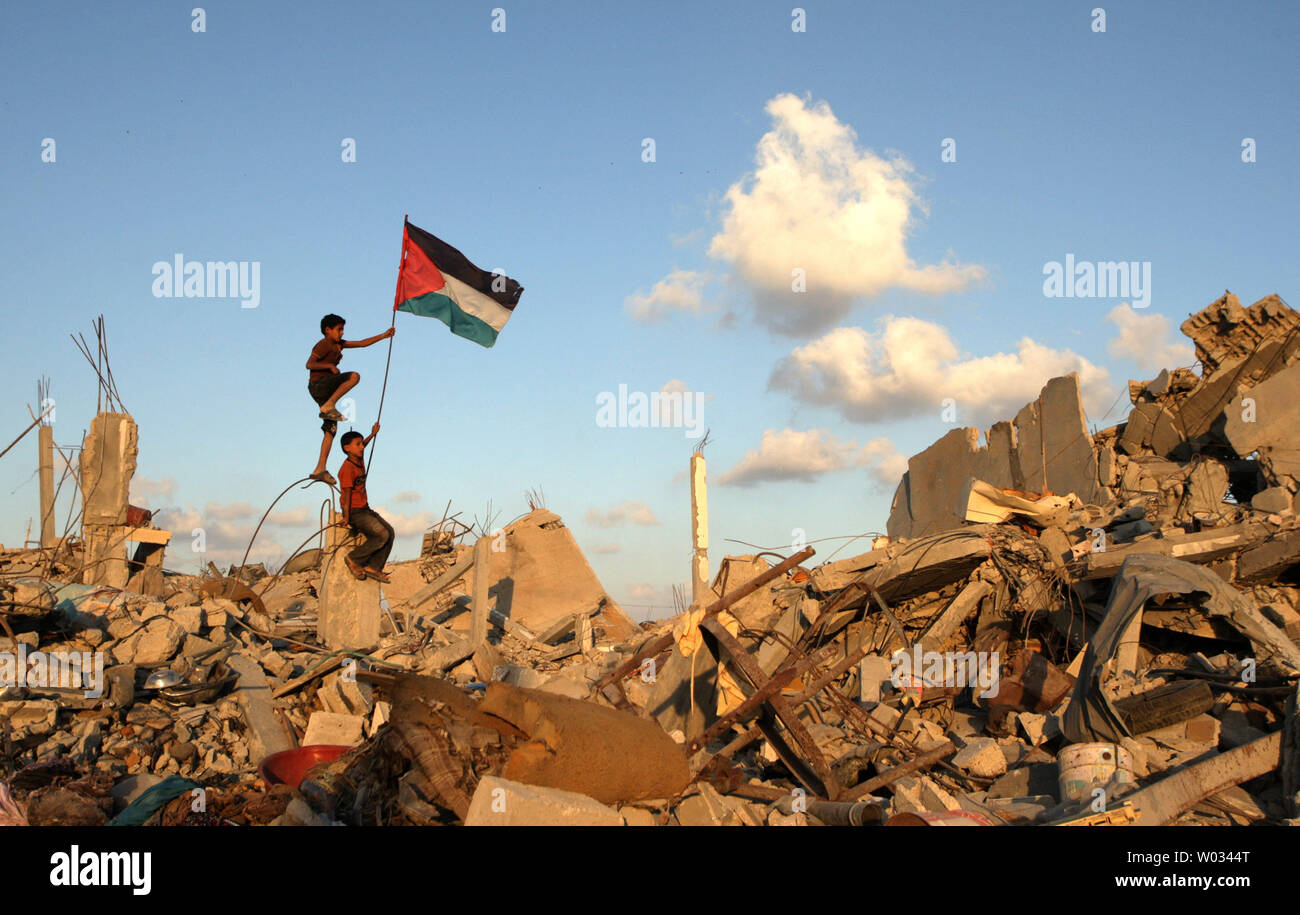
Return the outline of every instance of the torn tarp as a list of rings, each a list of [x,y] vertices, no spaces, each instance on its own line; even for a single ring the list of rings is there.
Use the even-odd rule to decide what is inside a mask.
[[[1179,559],[1156,554],[1136,554],[1126,558],[1115,579],[1103,621],[1088,644],[1072,698],[1064,716],[1062,731],[1070,742],[1115,741],[1132,735],[1100,686],[1105,665],[1117,654],[1122,636],[1148,599],[1160,594],[1203,594],[1201,608],[1209,615],[1222,617],[1250,639],[1261,662],[1271,662],[1300,673],[1300,650],[1276,627],[1267,621],[1245,596],[1207,569]]]

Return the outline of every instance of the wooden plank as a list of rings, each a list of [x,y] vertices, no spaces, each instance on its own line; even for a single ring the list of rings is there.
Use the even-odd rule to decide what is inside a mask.
[[[164,545],[168,544],[172,536],[172,532],[153,528],[133,528],[126,531],[123,537],[124,540],[141,543]]]

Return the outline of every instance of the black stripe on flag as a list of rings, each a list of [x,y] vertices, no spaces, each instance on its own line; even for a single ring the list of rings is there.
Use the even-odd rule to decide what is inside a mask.
[[[409,236],[430,258],[439,271],[450,275],[493,299],[507,309],[513,311],[523,291],[523,287],[516,281],[508,277],[501,277],[504,281],[504,289],[493,289],[493,281],[498,275],[483,270],[472,263],[460,251],[428,232],[407,221],[405,225]]]

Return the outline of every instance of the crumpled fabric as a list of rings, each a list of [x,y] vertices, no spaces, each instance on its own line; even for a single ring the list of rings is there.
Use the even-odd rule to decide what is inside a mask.
[[[1233,587],[1207,569],[1183,560],[1159,554],[1135,554],[1126,558],[1114,580],[1104,618],[1089,641],[1071,700],[1062,720],[1062,731],[1070,742],[1116,742],[1132,735],[1101,687],[1101,679],[1107,663],[1116,656],[1125,630],[1149,599],[1160,594],[1205,594],[1200,606],[1208,616],[1220,616],[1249,638],[1261,661],[1300,671],[1300,650]]]
[[[29,826],[28,820],[22,808],[10,794],[8,786],[5,782],[0,782],[0,826]]]
[[[673,637],[679,652],[694,659],[700,649],[704,647],[703,634],[699,624],[705,619],[705,608],[682,613],[673,628]],[[721,717],[737,706],[747,698],[738,681],[728,668],[731,662],[723,661],[718,665],[716,714]],[[718,614],[718,618],[730,634],[739,636],[741,625],[739,620],[725,610]],[[694,666],[693,662],[691,681],[692,686],[691,701],[692,713],[694,709]]]

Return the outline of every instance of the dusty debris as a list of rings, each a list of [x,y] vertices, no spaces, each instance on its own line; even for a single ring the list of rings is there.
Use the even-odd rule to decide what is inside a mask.
[[[167,536],[125,500],[139,437],[126,413],[101,414],[82,453],[98,456],[83,534],[35,549],[0,551],[0,657],[58,656],[67,669],[25,672],[0,690],[0,824],[103,823],[128,808],[145,823],[303,824],[892,825],[1278,823],[1300,816],[1300,518],[1294,513],[1300,478],[1300,316],[1274,295],[1244,309],[1230,293],[1183,323],[1201,364],[1129,383],[1132,408],[1124,424],[1090,432],[1073,375],[1046,380],[1039,398],[988,431],[954,429],[908,462],[883,536],[865,553],[814,566],[811,547],[788,557],[726,556],[708,584],[705,517],[692,535],[693,601],[688,613],[637,628],[609,598],[559,516],[538,507],[477,548],[453,522],[429,533],[419,560],[389,564],[390,585],[356,581],[334,562],[337,536],[273,574],[249,565],[190,577],[161,570]],[[267,785],[258,768],[270,754],[308,745],[321,755],[296,785]],[[207,812],[192,811],[182,790],[191,783],[209,792]],[[157,546],[131,565],[123,542]],[[149,676],[165,669],[178,683],[155,687]]]

